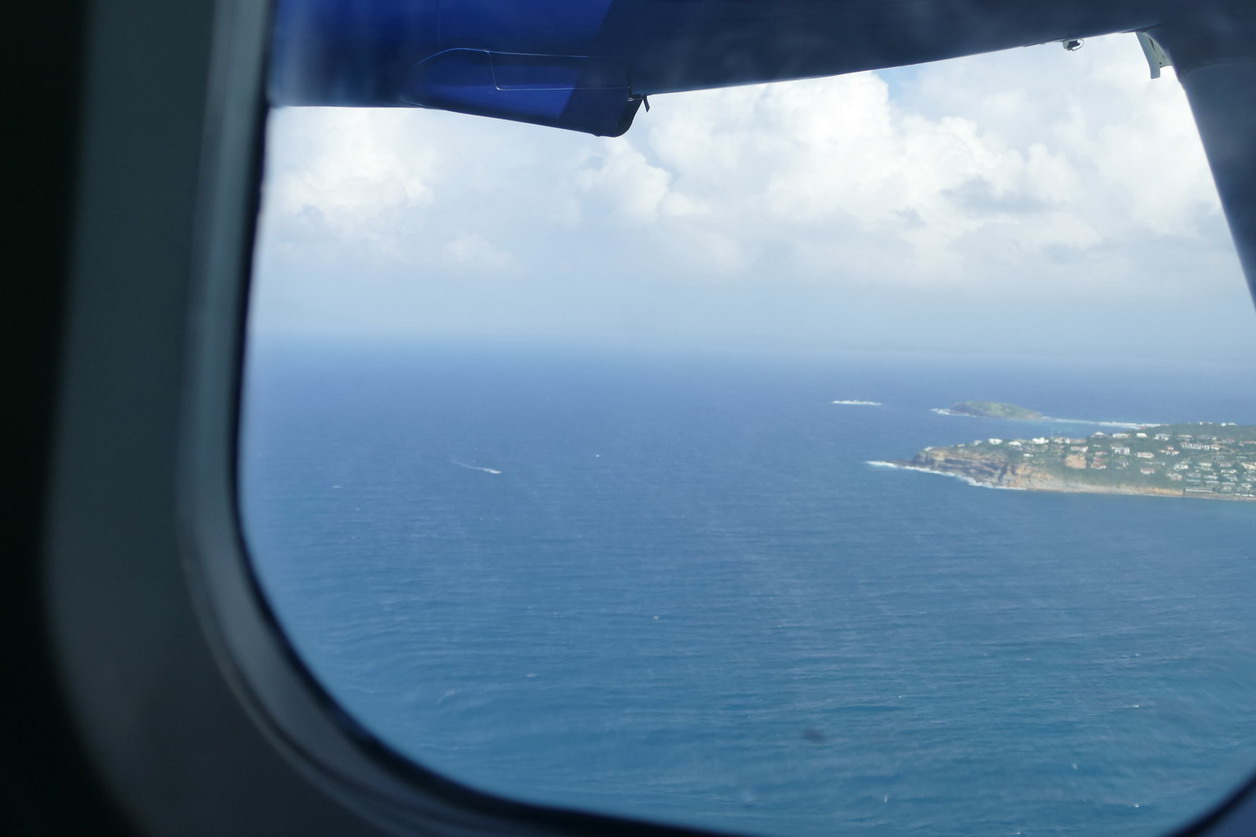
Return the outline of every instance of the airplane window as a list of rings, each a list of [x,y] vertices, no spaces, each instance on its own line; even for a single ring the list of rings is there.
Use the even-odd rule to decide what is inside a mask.
[[[1209,809],[1256,765],[1256,560],[1256,319],[1183,93],[1169,71],[1153,82],[1133,34],[1065,49],[1053,44],[899,70],[654,97],[625,136],[611,139],[438,111],[280,108],[271,113],[250,323],[240,461],[242,512],[258,578],[301,658],[345,710],[402,753],[459,781],[516,799],[754,834],[1157,834]]]

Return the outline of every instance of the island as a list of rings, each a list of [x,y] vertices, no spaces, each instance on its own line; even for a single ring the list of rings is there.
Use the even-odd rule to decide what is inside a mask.
[[[988,401],[963,401],[955,404],[948,408],[935,411],[942,414],[983,418],[1009,419],[1016,420],[1036,420],[1044,418],[1043,414],[1036,411],[1015,405],[1005,403]]]
[[[880,464],[959,477],[980,486],[1040,491],[1153,495],[1233,500],[1256,500],[1256,426],[1201,422],[1193,424],[1149,426],[1127,432],[1097,432],[1086,438],[1050,436],[1011,440],[992,438],[952,446],[925,448],[911,460]]]

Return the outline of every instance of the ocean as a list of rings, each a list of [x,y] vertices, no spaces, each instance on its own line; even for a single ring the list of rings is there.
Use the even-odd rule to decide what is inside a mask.
[[[348,712],[398,750],[469,785],[514,798],[763,835],[1154,835],[1203,812],[1256,768],[1256,503],[995,490],[868,463],[910,458],[919,448],[996,437],[1094,433],[1099,425],[971,419],[931,412],[961,400],[1005,401],[1082,421],[1256,421],[1256,363],[871,355],[779,360],[446,342],[260,342],[251,349],[242,430],[241,481],[244,528],[259,579],[301,657]]]

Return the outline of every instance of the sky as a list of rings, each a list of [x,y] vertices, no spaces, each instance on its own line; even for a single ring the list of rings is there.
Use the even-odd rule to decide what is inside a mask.
[[[623,138],[608,138],[420,109],[279,109],[270,116],[251,322],[253,334],[353,338],[406,336],[589,345],[669,351],[684,349],[801,353],[888,351],[1064,355],[1195,356],[1256,359],[1256,318],[1181,87],[1170,71],[1154,82],[1133,34],[1091,40],[1076,53],[1052,44],[910,68],[816,80],[656,96]]]

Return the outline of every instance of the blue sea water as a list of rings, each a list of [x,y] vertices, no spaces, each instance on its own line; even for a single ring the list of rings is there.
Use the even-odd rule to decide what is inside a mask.
[[[400,751],[463,782],[517,798],[753,833],[908,835],[1153,835],[1204,811],[1256,766],[1256,503],[1000,491],[867,463],[909,457],[922,446],[1098,428],[948,417],[929,411],[965,399],[1010,401],[1079,420],[1256,422],[1256,368],[1231,364],[864,356],[772,361],[713,356],[673,357],[462,344],[261,344],[253,348],[247,385],[241,463],[244,526],[261,582],[304,661],[353,715]],[[833,405],[844,399],[878,401],[882,406]]]

